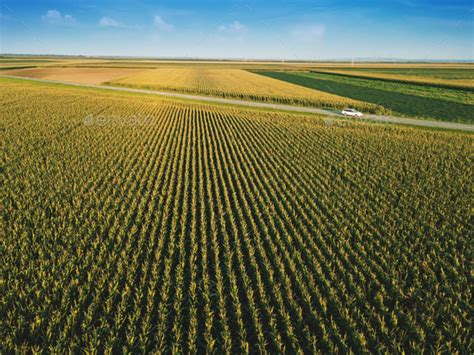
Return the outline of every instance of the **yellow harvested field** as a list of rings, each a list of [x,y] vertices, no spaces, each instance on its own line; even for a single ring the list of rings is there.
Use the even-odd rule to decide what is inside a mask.
[[[258,101],[300,105],[305,106],[318,106],[336,108],[341,108],[349,106],[369,112],[377,112],[378,109],[376,105],[355,100],[303,87],[293,84],[262,76],[248,71],[236,69],[173,68],[161,68],[145,71],[120,79],[110,81],[106,84],[126,87],[139,88],[150,90],[171,91],[221,97]]]
[[[1,75],[8,75],[33,78],[79,83],[90,84],[100,84],[115,79],[121,78],[138,73],[143,71],[143,69],[135,69],[89,68],[35,68],[31,69],[18,69],[1,71]]]
[[[318,72],[337,74],[341,74],[347,76],[352,76],[361,78],[376,79],[382,79],[404,83],[425,84],[437,86],[441,86],[451,88],[474,88],[474,81],[471,79],[444,79],[422,76],[394,74],[352,70],[345,70],[342,68],[339,70],[329,69],[331,70],[323,69],[319,69]],[[472,70],[472,67],[468,69],[459,67],[453,67],[453,69],[459,69]]]

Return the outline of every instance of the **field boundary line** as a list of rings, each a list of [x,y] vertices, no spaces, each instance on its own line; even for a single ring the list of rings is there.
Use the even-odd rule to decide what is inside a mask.
[[[0,78],[7,78],[46,83],[58,84],[78,87],[126,92],[161,96],[165,97],[183,99],[205,102],[235,105],[249,107],[260,108],[293,112],[317,114],[342,118],[348,118],[337,112],[320,108],[306,107],[278,104],[255,102],[241,100],[220,98],[199,95],[183,94],[179,93],[130,88],[78,83],[62,81],[23,77],[4,75],[0,75]],[[362,118],[356,120],[360,122],[371,121],[380,123],[397,124],[421,127],[463,131],[466,132],[474,132],[474,125],[442,121],[435,121],[393,116],[367,114]]]

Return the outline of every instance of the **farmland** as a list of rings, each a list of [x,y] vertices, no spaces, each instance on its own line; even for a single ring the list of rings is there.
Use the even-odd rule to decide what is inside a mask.
[[[323,73],[330,73],[363,78],[384,80],[393,82],[408,83],[446,88],[450,89],[466,89],[474,91],[474,66],[468,67],[440,68],[420,68],[416,67],[408,68],[352,68],[348,67],[344,68],[329,68],[322,70],[317,70]]]
[[[353,69],[349,68],[345,68],[344,71],[354,71],[352,70],[363,72],[378,73],[398,75],[419,77],[440,79],[449,80],[474,80],[474,66],[469,67],[449,68],[419,68],[415,67],[411,68],[387,68],[383,69],[377,68],[368,68],[370,69],[359,68]]]
[[[380,106],[395,113],[408,116],[457,122],[474,123],[474,93],[469,90],[441,88],[436,86],[418,85],[410,83],[402,83],[387,81],[380,81],[367,78],[362,78],[318,72],[258,72],[259,74],[306,87],[357,100],[364,101]]]
[[[176,68],[161,68],[150,71],[146,71],[120,79],[110,81],[106,84],[126,87],[164,91],[171,91],[229,98],[307,106],[317,106],[340,109],[349,105],[370,112],[377,112],[376,105],[350,99],[320,91],[303,88],[299,86],[265,77],[246,71],[238,69]]]
[[[59,63],[59,61],[47,58],[42,58],[26,57],[22,58],[8,57],[0,57],[0,70],[5,69],[29,68],[38,66],[53,65]]]
[[[0,339],[4,353],[43,350],[54,353],[90,351],[129,352],[306,352],[420,352],[473,353],[470,325],[471,277],[470,233],[473,135],[323,119],[319,117],[218,106],[82,88],[0,79],[1,123],[4,132],[3,167],[3,211],[2,290]],[[334,97],[317,91],[325,99]]]
[[[90,65],[95,65],[103,61],[95,59],[73,58],[64,57],[48,56],[23,56],[19,57],[5,56],[0,56],[0,70],[8,70],[26,68],[58,67],[65,66],[71,66],[75,65],[88,63]]]
[[[0,74],[71,82],[180,93],[259,102],[320,108],[335,111],[350,107],[369,114],[390,115],[462,123],[473,123],[474,93],[472,88],[473,66],[468,64],[403,64],[361,63],[353,65],[341,63],[301,63],[209,61],[182,61],[80,58],[58,59],[45,57],[35,59],[37,67],[9,70],[0,70]],[[3,58],[0,63],[27,62],[32,59],[15,59]]]
[[[130,69],[122,68],[118,69],[108,68],[34,68],[30,69],[19,69],[2,71],[1,74],[5,75],[32,78],[61,81],[90,84],[98,84],[141,72],[143,71],[139,69]]]

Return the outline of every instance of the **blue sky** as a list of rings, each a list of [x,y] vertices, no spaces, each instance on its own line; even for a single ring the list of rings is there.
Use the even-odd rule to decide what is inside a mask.
[[[223,58],[287,59],[372,58],[443,59],[474,59],[474,4],[472,0],[402,0],[388,1],[362,0],[358,1],[342,0],[275,0],[271,1],[251,0],[160,1],[144,0],[127,1],[121,0],[2,0],[0,11],[0,52],[7,53],[109,55],[133,56]]]

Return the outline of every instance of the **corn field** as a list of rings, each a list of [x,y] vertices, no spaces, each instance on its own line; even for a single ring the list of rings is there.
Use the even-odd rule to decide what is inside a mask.
[[[470,92],[474,92],[474,83],[472,79],[472,68],[458,69],[456,70],[465,71],[465,75],[455,74],[451,75],[460,77],[456,79],[439,78],[435,76],[421,75],[416,75],[416,69],[409,70],[405,69],[405,70],[409,75],[397,73],[395,68],[390,68],[394,73],[386,72],[378,72],[373,67],[374,71],[366,70],[367,71],[357,70],[344,70],[344,68],[338,69],[320,69],[314,70],[315,72],[326,73],[359,78],[384,80],[383,81],[413,84],[451,89],[464,90]],[[435,69],[431,72],[435,73],[442,72],[440,69]]]
[[[366,112],[386,112],[382,109],[373,104],[355,100],[324,92],[310,89],[282,81],[259,75],[245,70],[235,69],[185,68],[175,68],[171,67],[144,71],[140,73],[111,81],[106,84],[119,86],[152,90],[169,91],[254,101],[305,106],[312,106],[342,109],[348,106],[360,109]]]
[[[472,135],[323,120],[317,117],[226,108],[133,95],[1,80],[0,85],[4,147],[2,154],[3,178],[3,224],[0,340],[3,352],[139,352],[208,353],[419,352],[472,352],[471,312],[472,286],[470,242]]]

